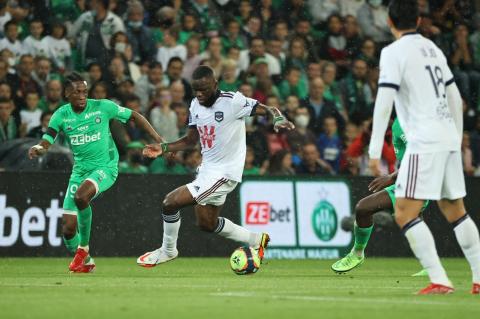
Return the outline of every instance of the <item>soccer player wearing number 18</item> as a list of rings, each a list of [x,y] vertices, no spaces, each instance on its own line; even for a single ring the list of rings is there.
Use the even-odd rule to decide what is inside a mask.
[[[190,107],[189,128],[186,136],[174,142],[148,145],[144,150],[144,155],[151,157],[156,157],[168,152],[182,151],[195,146],[200,140],[202,149],[202,162],[195,180],[189,184],[181,186],[167,195],[162,203],[163,229],[163,242],[161,247],[153,251],[145,253],[137,259],[138,266],[147,267],[152,267],[171,260],[178,256],[178,251],[176,245],[181,221],[180,216],[180,209],[189,206],[194,206],[198,225],[202,230],[218,234],[229,239],[249,245],[257,249],[261,260],[269,239],[268,234],[259,234],[251,232],[227,219],[218,216],[227,196],[241,180],[246,154],[245,117],[256,115],[257,109],[269,111],[273,117],[274,129],[293,129],[293,124],[286,120],[277,108],[264,105],[255,100],[246,97],[239,92],[225,92],[218,90],[218,86],[213,70],[207,66],[199,66],[193,73],[192,87],[196,93]]]
[[[419,217],[420,211],[426,200],[436,200],[442,213],[452,226],[459,244],[471,267],[473,283],[472,293],[478,294],[480,289],[480,241],[477,227],[465,210],[463,198],[466,194],[460,149],[463,128],[462,117],[462,103],[460,95],[444,55],[434,43],[415,32],[419,22],[417,0],[392,0],[389,6],[389,24],[396,41],[381,50],[379,88],[375,105],[372,135],[369,149],[370,167],[378,167],[385,132],[388,125],[393,103],[401,126],[404,130],[408,142],[405,155],[401,163],[396,181],[396,192],[395,219],[406,237],[413,252],[428,273],[431,284],[417,294],[446,294],[455,291],[439,259],[432,234],[427,226]]]
[[[72,150],[75,161],[63,204],[64,213],[62,230],[65,244],[68,250],[76,255],[69,266],[70,271],[76,273],[92,272],[95,267],[93,260],[89,255],[89,244],[92,216],[90,202],[100,194],[110,188],[114,183],[118,174],[118,152],[111,136],[109,125],[110,120],[116,119],[124,123],[130,120],[134,121],[136,125],[145,131],[157,142],[162,142],[161,138],[142,115],[134,111],[117,105],[109,100],[97,100],[87,99],[87,82],[79,75],[75,73],[66,77],[65,86],[65,94],[69,103],[59,108],[52,116],[47,131],[40,142],[29,150],[29,157],[33,158],[45,154],[50,146],[61,131],[65,134]]]

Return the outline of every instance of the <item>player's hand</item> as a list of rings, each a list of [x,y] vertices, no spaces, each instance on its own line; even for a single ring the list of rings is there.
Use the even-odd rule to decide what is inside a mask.
[[[369,166],[370,170],[373,175],[373,176],[377,176],[377,177],[381,175],[380,163],[380,159],[370,159],[369,162]]]
[[[160,144],[149,144],[145,146],[142,152],[143,156],[144,156],[148,158],[156,158],[162,155],[164,153]]]
[[[282,129],[291,130],[295,128],[295,125],[291,122],[287,120],[284,116],[280,116],[274,119],[274,130],[277,134],[281,128]]]
[[[46,153],[46,149],[43,146],[39,145],[34,145],[29,149],[28,154],[29,158],[32,159],[43,155]]]
[[[370,183],[368,187],[369,191],[374,192],[374,193],[380,191],[394,183],[394,181],[390,175],[384,175],[386,176],[381,176],[376,178]]]

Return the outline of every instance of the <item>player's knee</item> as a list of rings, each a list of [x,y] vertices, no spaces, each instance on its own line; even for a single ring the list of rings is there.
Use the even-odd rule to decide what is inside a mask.
[[[199,217],[197,221],[197,226],[198,226],[200,230],[207,232],[214,232],[214,231],[216,228],[218,223],[218,219],[217,218],[213,219],[203,217]]]
[[[74,196],[74,201],[78,209],[82,210],[88,207],[89,203],[89,198],[88,200],[87,196],[82,195],[77,192]]]
[[[366,215],[370,214],[370,210],[368,208],[365,203],[365,199],[362,199],[356,204],[355,209],[355,214],[359,216],[365,217]]]
[[[164,214],[173,213],[176,211],[176,202],[173,194],[167,194],[164,199],[162,203],[162,211]]]

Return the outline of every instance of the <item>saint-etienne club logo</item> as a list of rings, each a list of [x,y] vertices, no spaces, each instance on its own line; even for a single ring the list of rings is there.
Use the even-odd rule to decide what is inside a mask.
[[[101,118],[100,117],[96,117],[95,119],[95,123],[98,124],[102,123],[101,122]]]
[[[330,241],[335,236],[337,231],[338,221],[337,214],[334,206],[330,202],[326,200],[326,196],[321,196],[322,199],[316,204],[313,210],[311,218],[312,226],[314,232],[317,237],[322,241]]]

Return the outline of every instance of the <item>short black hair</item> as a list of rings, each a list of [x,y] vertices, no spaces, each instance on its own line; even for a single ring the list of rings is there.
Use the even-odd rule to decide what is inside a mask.
[[[163,70],[162,64],[159,62],[155,61],[151,61],[148,65],[149,69],[159,68]]]
[[[65,78],[65,88],[69,88],[68,87],[73,85],[74,82],[84,82],[85,80],[79,73],[75,72],[73,72]]]
[[[128,94],[123,97],[123,104],[125,105],[129,102],[136,102],[140,103],[141,102],[140,97],[134,94]]]
[[[417,0],[392,0],[389,5],[388,9],[388,13],[391,20],[396,29],[401,30],[415,29],[417,26],[417,22],[419,15]]]
[[[110,0],[99,0],[101,1],[97,1],[102,4],[105,9],[108,10],[110,5]]]
[[[204,65],[199,65],[194,71],[192,75],[192,80],[198,80],[204,78],[213,78],[214,76],[214,71],[211,67]]]
[[[4,30],[6,31],[10,26],[15,25],[13,26],[18,26],[18,23],[12,19],[13,20],[9,20],[4,26]]]
[[[171,64],[175,62],[179,62],[183,64],[182,65],[184,64],[183,60],[179,57],[177,56],[175,56],[171,58],[168,62],[167,68],[170,67]]]

